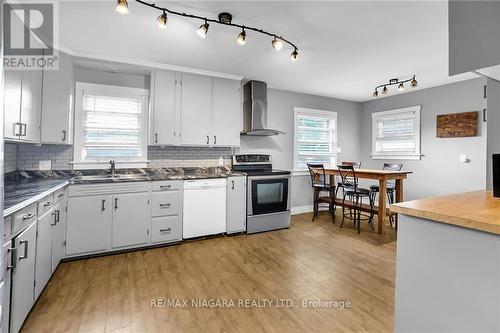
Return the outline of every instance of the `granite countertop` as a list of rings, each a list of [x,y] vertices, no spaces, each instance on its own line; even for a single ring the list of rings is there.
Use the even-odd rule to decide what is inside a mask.
[[[453,225],[500,235],[500,198],[494,198],[491,191],[480,190],[476,191],[449,195],[404,202],[391,205],[390,210],[402,214]]]
[[[20,171],[16,171],[5,175],[4,212],[5,217],[41,199],[45,196],[69,184],[85,184],[106,183],[127,182],[150,181],[175,180],[219,178],[225,178],[233,176],[246,176],[246,174],[239,172],[233,172],[229,167],[186,167],[184,168],[157,168],[117,169],[115,175],[119,176],[115,178],[91,179],[78,179],[82,176],[109,175],[109,170],[58,170],[42,171],[38,170]],[[120,178],[120,175],[128,175],[132,177],[124,177]]]

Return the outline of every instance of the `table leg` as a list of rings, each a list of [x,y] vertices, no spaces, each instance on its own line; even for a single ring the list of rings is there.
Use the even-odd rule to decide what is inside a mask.
[[[380,234],[384,234],[385,232],[385,224],[386,208],[387,184],[387,180],[383,179],[379,179],[379,193],[378,214],[378,233]]]

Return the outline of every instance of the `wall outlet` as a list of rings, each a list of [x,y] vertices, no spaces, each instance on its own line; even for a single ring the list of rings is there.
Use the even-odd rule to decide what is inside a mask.
[[[219,166],[223,166],[224,164],[224,160],[223,156],[220,156],[218,162]]]
[[[52,162],[51,160],[40,160],[39,163],[39,170],[51,170],[51,166]]]

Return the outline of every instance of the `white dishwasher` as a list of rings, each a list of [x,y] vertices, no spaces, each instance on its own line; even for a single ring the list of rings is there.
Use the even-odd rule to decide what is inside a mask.
[[[226,188],[227,180],[223,178],[207,179],[188,180],[184,181],[183,210],[183,239],[218,234],[226,232]]]

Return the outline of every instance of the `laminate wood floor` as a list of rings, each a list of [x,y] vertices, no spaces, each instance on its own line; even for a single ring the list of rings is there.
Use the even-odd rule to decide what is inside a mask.
[[[342,229],[325,214],[320,214],[320,219],[311,224],[311,214],[293,215],[290,229],[257,234],[215,238],[183,243],[178,245],[63,263],[58,268],[25,323],[22,332],[273,332],[393,332],[395,283],[396,235],[391,227],[384,236],[372,231],[365,223],[362,227],[361,235],[357,235],[352,223],[347,220]],[[350,308],[301,308],[303,299],[341,300],[350,301]],[[181,300],[188,300],[190,306],[192,300],[226,301],[227,307],[182,307]],[[271,307],[238,307],[239,300],[274,300]],[[151,307],[151,299],[179,300],[178,304],[166,304],[162,307]],[[275,306],[278,299],[292,300],[294,306],[289,308]],[[231,308],[230,299],[236,303]]]

